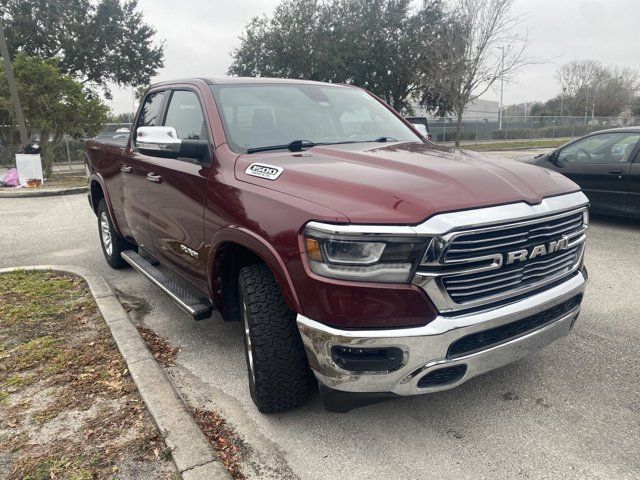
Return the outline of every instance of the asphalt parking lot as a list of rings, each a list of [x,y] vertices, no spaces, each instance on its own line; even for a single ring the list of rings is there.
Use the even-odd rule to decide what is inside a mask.
[[[579,321],[571,335],[534,356],[490,374],[474,379],[455,390],[433,395],[403,399],[359,409],[348,414],[325,413],[316,394],[305,407],[286,414],[261,415],[254,409],[247,387],[240,323],[223,323],[218,317],[195,323],[155,287],[131,270],[115,271],[108,268],[100,249],[95,218],[83,194],[65,197],[0,200],[0,267],[41,264],[68,264],[93,269],[105,276],[127,301],[139,303],[139,320],[183,348],[169,373],[180,392],[192,405],[221,411],[246,444],[244,470],[254,478],[331,479],[388,479],[393,478],[486,479],[636,479],[640,477],[640,375],[638,367],[640,340],[640,222],[602,217],[592,218],[587,254],[590,282]]]

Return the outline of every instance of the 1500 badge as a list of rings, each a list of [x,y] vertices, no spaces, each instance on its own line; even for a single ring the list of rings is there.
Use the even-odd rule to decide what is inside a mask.
[[[254,176],[271,180],[276,180],[282,173],[284,169],[282,167],[265,164],[257,163],[253,163],[244,171],[248,175]]]

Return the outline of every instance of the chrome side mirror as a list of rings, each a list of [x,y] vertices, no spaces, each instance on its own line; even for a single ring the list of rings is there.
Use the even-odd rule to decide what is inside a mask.
[[[147,126],[145,127],[139,127],[136,132],[136,146],[141,153],[150,156],[169,158],[188,158],[204,162],[208,162],[211,158],[208,140],[181,140],[178,136],[175,128],[168,126]]]
[[[162,126],[144,126],[138,128],[136,132],[136,147],[142,152],[148,155],[159,155],[163,156],[167,154],[179,154],[182,141],[178,137],[177,133],[174,127]]]

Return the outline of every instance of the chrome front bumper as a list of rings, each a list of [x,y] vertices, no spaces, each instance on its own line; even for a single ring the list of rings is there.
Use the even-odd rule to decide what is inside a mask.
[[[580,305],[552,320],[537,329],[485,349],[454,358],[447,358],[447,351],[452,343],[471,334],[484,331],[528,317],[549,309],[583,293],[586,285],[586,274],[579,271],[563,283],[513,303],[473,313],[453,316],[439,316],[425,326],[384,330],[342,330],[333,328],[299,315],[297,320],[310,364],[319,382],[331,389],[345,392],[362,393],[384,392],[404,396],[421,394],[454,388],[473,377],[513,362],[567,335],[571,329],[579,313]],[[403,351],[403,362],[400,368],[390,372],[355,373],[342,369],[332,360],[331,351],[333,346],[382,348],[397,347]],[[466,370],[463,376],[455,381],[428,387],[419,387],[418,383],[422,377],[436,370],[456,365],[466,365]]]

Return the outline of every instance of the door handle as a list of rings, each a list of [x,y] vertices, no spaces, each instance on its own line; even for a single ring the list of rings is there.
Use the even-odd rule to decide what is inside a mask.
[[[130,166],[125,164],[126,165],[122,165],[120,170],[124,173],[132,173],[133,171],[133,167]]]
[[[613,169],[615,170],[610,170],[609,173],[612,174],[616,174],[618,175],[623,173],[623,170],[621,169]]]
[[[154,174],[155,173],[148,173],[146,176],[147,180],[153,182],[157,183],[161,183],[162,181],[162,176]]]

